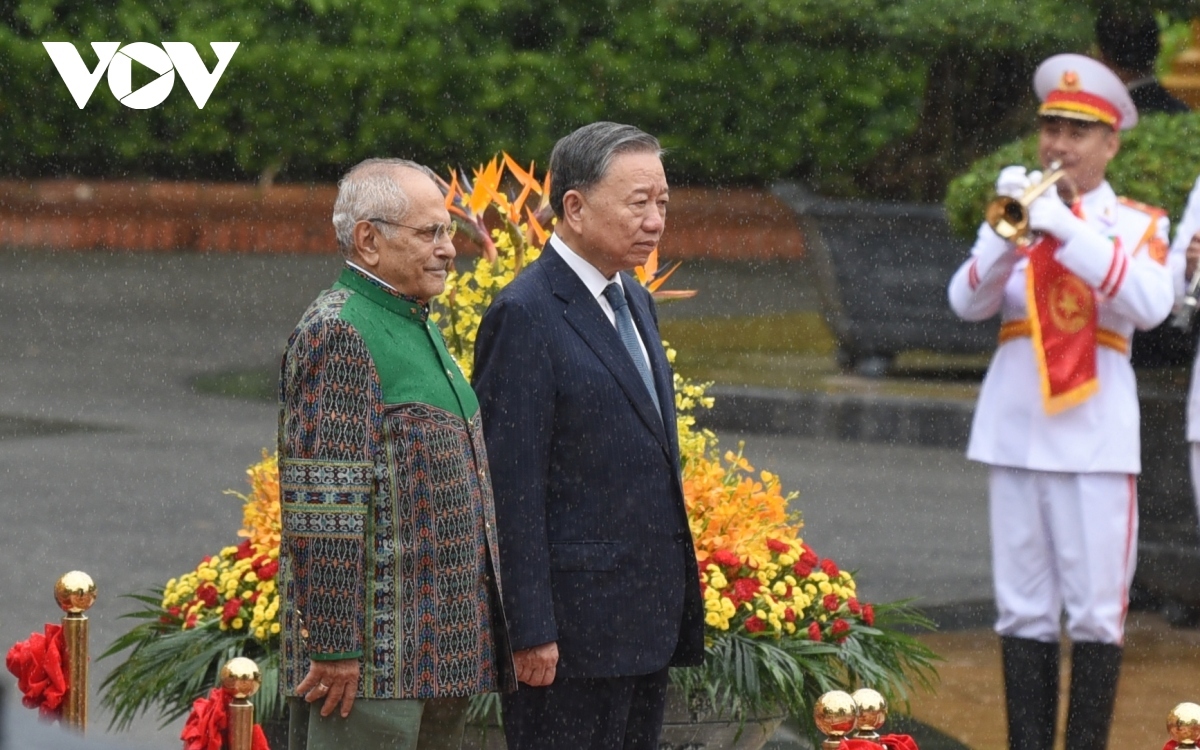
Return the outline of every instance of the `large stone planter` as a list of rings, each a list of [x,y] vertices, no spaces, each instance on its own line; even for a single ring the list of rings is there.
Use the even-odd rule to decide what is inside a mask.
[[[710,705],[688,705],[680,692],[669,690],[659,749],[667,750],[758,750],[770,740],[786,717],[782,712],[773,712],[766,715],[749,717],[742,723],[726,715],[722,716]]]
[[[772,192],[793,210],[805,237],[807,255],[817,278],[824,317],[838,341],[840,365],[866,375],[884,375],[894,356],[901,351],[916,349],[950,353],[986,353],[995,347],[999,325],[997,320],[982,324],[964,324],[949,309],[946,290],[951,276],[968,256],[971,243],[952,234],[941,206],[871,201],[837,201],[817,197],[796,184],[784,182],[772,185]]]
[[[663,728],[659,743],[659,750],[758,750],[769,741],[785,718],[782,712],[749,718],[744,722],[733,721],[727,716],[721,716],[710,707],[688,707],[681,694],[673,688],[669,688]],[[461,750],[506,750],[503,733],[498,725],[491,723],[487,725],[468,725]]]

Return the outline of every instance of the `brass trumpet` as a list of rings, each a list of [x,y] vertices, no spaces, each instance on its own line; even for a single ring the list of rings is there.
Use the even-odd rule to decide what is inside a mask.
[[[1049,164],[1049,169],[1040,182],[1027,188],[1019,198],[999,195],[993,198],[988,204],[985,215],[986,221],[999,236],[1007,240],[1021,244],[1028,242],[1030,232],[1028,207],[1037,198],[1066,175],[1059,160]]]

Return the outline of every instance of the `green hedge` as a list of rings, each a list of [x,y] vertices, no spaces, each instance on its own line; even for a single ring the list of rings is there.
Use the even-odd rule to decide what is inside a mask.
[[[281,179],[329,179],[359,158],[385,153],[409,155],[436,166],[476,162],[503,148],[525,158],[545,158],[556,139],[589,120],[608,119],[631,122],[659,135],[671,152],[671,174],[679,181],[760,182],[780,175],[816,172],[833,181],[916,123],[922,79],[920,62],[900,64],[882,49],[855,49],[824,38],[831,11],[820,3],[683,0],[672,2],[496,0],[200,0],[184,5],[138,0],[28,0],[0,13],[0,160],[9,174],[130,174],[248,177],[282,166]],[[208,40],[242,43],[205,109],[199,112],[179,81],[168,100],[153,110],[131,111],[114,100],[102,79],[85,111],[76,108],[40,42],[73,41],[90,66],[95,63],[88,40],[157,41],[190,40],[212,66]],[[845,32],[855,19],[841,18],[838,28]]]
[[[657,134],[672,151],[669,171],[676,182],[762,183],[780,177],[803,177],[824,193],[843,194],[876,190],[915,197],[941,196],[947,178],[962,163],[1019,133],[1033,66],[1048,53],[1088,48],[1096,0],[1066,6],[1057,0],[400,0],[195,0],[187,4],[146,0],[17,0],[0,4],[0,161],[7,175],[138,175],[245,178],[280,169],[281,180],[330,179],[361,157],[401,153],[437,166],[478,162],[500,149],[543,160],[557,137],[595,119],[626,120]],[[208,41],[237,41],[242,44],[204,111],[198,111],[181,86],[157,109],[130,111],[113,100],[102,80],[86,110],[76,108],[40,43],[71,40],[90,59],[88,41],[192,41],[212,65]]]
[[[1144,117],[1134,129],[1122,135],[1121,149],[1109,166],[1108,179],[1117,193],[1168,210],[1174,223],[1180,218],[1189,192],[1200,173],[1200,112],[1181,115],[1152,115]],[[994,185],[1000,170],[1007,165],[1025,165],[1031,168],[1038,167],[1036,134],[1007,145],[973,164],[970,169],[951,183],[944,203],[953,231],[965,237],[973,237],[982,219],[986,204],[994,194]]]

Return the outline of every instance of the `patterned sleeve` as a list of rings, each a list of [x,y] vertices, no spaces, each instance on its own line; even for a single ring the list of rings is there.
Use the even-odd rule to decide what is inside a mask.
[[[382,396],[376,371],[361,336],[346,322],[328,318],[302,322],[289,344],[281,372],[280,471],[283,554],[287,559],[293,591],[292,602],[308,656],[316,661],[362,657],[365,592],[364,554],[367,520],[375,484],[373,458],[379,435]]]

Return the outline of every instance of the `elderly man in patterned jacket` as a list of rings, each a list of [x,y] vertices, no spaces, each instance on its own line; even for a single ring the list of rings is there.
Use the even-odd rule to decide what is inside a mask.
[[[281,369],[279,445],[283,530],[281,563],[284,603],[281,689],[289,700],[291,750],[372,750],[376,748],[459,748],[469,695],[515,687],[502,610],[492,494],[476,397],[429,317],[428,300],[442,292],[454,253],[454,229],[432,171],[413,162],[374,158],[357,165],[340,181],[333,222],[345,265],[336,283],[308,308],[288,342]]]

